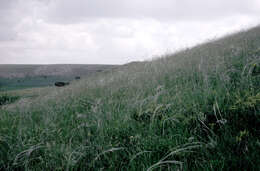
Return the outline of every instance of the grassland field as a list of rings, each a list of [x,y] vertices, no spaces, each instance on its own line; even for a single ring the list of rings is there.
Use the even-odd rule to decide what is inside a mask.
[[[33,88],[0,92],[3,101],[0,107],[0,170],[145,170],[256,170],[260,170],[260,26],[214,40],[171,54],[167,54],[151,61],[137,62],[106,70],[106,72],[96,72],[78,81],[74,81],[68,86],[62,88],[52,87],[35,87],[31,84]],[[50,76],[50,82],[56,78]],[[3,80],[7,85],[12,83]],[[17,82],[16,78],[12,81]]]

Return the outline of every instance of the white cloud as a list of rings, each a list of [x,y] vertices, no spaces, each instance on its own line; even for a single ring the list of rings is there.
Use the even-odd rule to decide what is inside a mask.
[[[160,55],[169,52],[173,52],[178,49],[193,45],[197,43],[254,25],[259,24],[260,19],[259,10],[260,5],[257,0],[248,2],[244,1],[205,1],[175,1],[165,0],[164,2],[143,0],[139,1],[135,0],[129,1],[118,0],[110,1],[101,0],[93,1],[86,0],[68,1],[54,0],[49,2],[44,0],[30,0],[26,1],[18,0],[13,0],[11,4],[4,0],[5,8],[0,8],[0,24],[5,27],[0,27],[0,63],[99,63],[120,64],[136,60],[148,59],[156,55]]]

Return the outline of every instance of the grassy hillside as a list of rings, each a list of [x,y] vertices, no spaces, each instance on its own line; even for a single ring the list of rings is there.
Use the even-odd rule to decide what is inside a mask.
[[[84,77],[88,77],[90,75],[94,73],[103,71],[117,67],[118,66],[112,65],[75,65],[70,64],[68,65],[64,65],[58,64],[60,65],[0,65],[0,91],[22,89],[36,87],[53,86],[56,81],[65,81],[65,82],[74,80],[76,76]]]
[[[260,170],[260,75],[259,71],[260,55],[260,26],[247,31],[241,32],[218,40],[199,45],[193,48],[178,52],[150,62],[135,63],[121,67],[116,70],[97,74],[61,89],[36,89],[31,92],[16,91],[6,96],[19,96],[19,100],[15,103],[2,106],[0,121],[0,165],[2,169],[49,170],[188,170]]]

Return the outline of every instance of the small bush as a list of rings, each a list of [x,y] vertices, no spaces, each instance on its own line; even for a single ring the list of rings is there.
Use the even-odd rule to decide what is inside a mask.
[[[19,97],[17,96],[12,96],[4,95],[0,95],[0,106],[3,105],[12,103],[19,99]]]

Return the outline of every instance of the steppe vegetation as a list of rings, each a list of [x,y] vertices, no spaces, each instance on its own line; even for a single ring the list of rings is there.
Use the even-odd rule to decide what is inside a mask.
[[[217,40],[212,41],[149,61],[122,66],[115,70],[96,74],[63,88],[36,89],[31,91],[21,91],[13,92],[12,96],[18,95],[20,99],[12,104],[3,105],[0,111],[0,168],[8,170],[18,169],[27,170],[260,170],[260,76],[259,72],[260,62],[260,27],[256,27],[247,31],[243,31]],[[23,102],[23,96],[27,96],[27,100]]]

